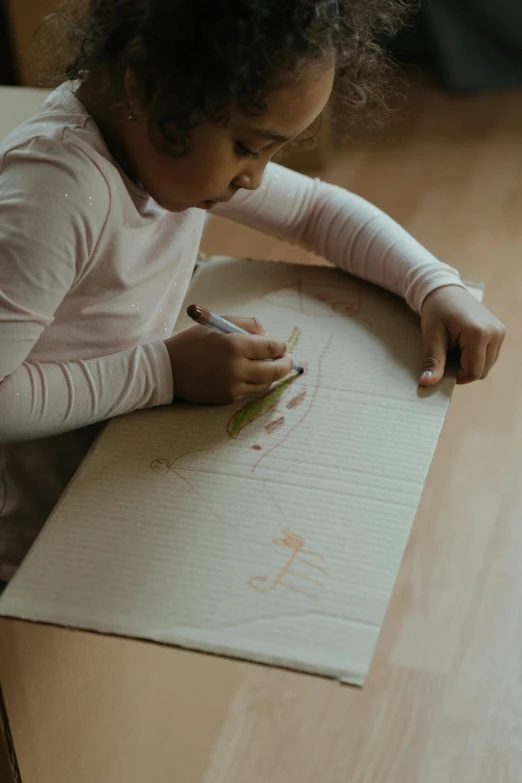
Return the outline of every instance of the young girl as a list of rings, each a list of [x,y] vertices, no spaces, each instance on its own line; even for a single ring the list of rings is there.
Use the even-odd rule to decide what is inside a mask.
[[[250,335],[218,336],[197,327],[170,337],[193,272],[207,210],[296,243],[325,257],[343,269],[400,294],[421,317],[427,357],[421,384],[435,384],[443,375],[447,348],[457,346],[461,352],[460,383],[485,377],[497,359],[503,337],[503,326],[466,291],[455,271],[435,259],[392,220],[356,195],[281,168],[270,162],[283,145],[301,135],[320,115],[333,93],[348,110],[377,91],[385,66],[374,43],[375,34],[393,27],[400,3],[391,0],[76,0],[68,0],[58,21],[55,53],[65,56],[67,81],[49,97],[42,112],[0,144],[0,380],[0,579],[10,579],[99,430],[100,422],[125,413],[182,399],[202,403],[226,403],[251,392],[262,392],[292,369],[284,340],[266,336],[257,320],[235,319]]]

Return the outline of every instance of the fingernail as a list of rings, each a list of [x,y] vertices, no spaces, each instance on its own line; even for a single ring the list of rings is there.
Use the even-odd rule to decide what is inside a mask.
[[[431,371],[426,371],[422,374],[421,379],[422,380],[428,380],[432,378],[433,378],[433,372]]]

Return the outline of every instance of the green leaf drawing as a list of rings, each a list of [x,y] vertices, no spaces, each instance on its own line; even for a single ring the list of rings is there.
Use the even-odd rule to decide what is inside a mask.
[[[226,430],[229,437],[233,439],[237,438],[240,432],[251,423],[270,411],[274,409],[286,393],[293,382],[299,377],[294,375],[278,384],[278,386],[262,397],[249,402],[236,411],[228,421]],[[288,341],[288,352],[293,352],[299,341],[300,335],[300,329],[295,326]]]
[[[297,326],[293,330],[291,335],[288,341],[288,352],[291,353],[293,352],[299,341],[300,335],[300,330]]]

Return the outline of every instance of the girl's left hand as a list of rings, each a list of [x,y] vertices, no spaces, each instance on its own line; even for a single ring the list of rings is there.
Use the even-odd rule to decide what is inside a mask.
[[[424,370],[419,383],[424,387],[433,386],[441,380],[444,374],[448,350],[456,348],[460,350],[460,366],[456,382],[463,384],[485,378],[497,360],[505,335],[504,326],[481,304],[465,289],[458,286],[448,286],[436,290],[427,297],[422,307],[421,318],[425,359]]]

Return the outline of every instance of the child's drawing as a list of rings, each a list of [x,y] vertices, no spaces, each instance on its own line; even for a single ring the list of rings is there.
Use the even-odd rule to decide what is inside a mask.
[[[317,600],[317,596],[313,594],[314,588],[322,588],[321,576],[327,576],[327,572],[322,565],[324,558],[317,553],[304,548],[305,542],[302,537],[284,528],[281,538],[274,539],[273,544],[279,547],[284,547],[291,550],[291,554],[274,579],[270,579],[265,576],[256,576],[249,580],[249,585],[257,591],[268,593],[280,587],[299,593],[313,600]],[[306,567],[295,570],[300,566]]]
[[[293,412],[303,406],[301,415],[293,425],[289,421],[289,414],[282,415],[278,406],[294,383],[302,383],[303,376],[293,376],[287,381],[283,382],[265,396],[249,402],[239,408],[229,419],[226,426],[226,430],[229,438],[237,440],[246,428],[253,424],[261,417],[270,412],[277,415],[262,429],[263,436],[273,436],[276,432],[281,435],[280,439],[266,450],[257,437],[255,443],[251,445],[251,450],[263,453],[253,465],[251,471],[252,475],[264,459],[287,440],[305,421],[309,415],[315,403],[322,381],[322,368],[324,360],[334,335],[330,335],[326,344],[318,359],[315,386],[311,394],[308,394],[308,387],[304,386],[286,405],[287,411]],[[290,350],[294,349],[298,342],[300,336],[300,332],[296,327],[289,342]],[[306,365],[305,376],[309,374],[309,366]]]
[[[151,467],[153,471],[161,475],[165,475],[170,471],[177,473],[179,469],[175,467],[177,463],[184,458],[196,454],[206,453],[215,451],[211,443],[206,448],[185,452],[177,457],[173,460],[169,460],[162,458],[152,460]]]
[[[204,497],[185,474],[190,471],[184,470],[180,467],[177,467],[177,463],[182,459],[197,453],[208,452],[215,452],[210,443],[207,448],[184,453],[173,460],[168,460],[164,458],[154,459],[151,464],[151,467],[154,472],[160,475],[165,475],[172,472],[180,479],[191,489],[213,517],[222,524],[237,530],[237,527],[216,512],[214,508],[208,503]]]
[[[330,335],[312,370],[307,366],[306,376],[308,383],[299,388],[304,376],[295,377],[295,387],[280,384],[277,391],[283,386],[281,397],[274,405],[272,391],[263,398],[242,406],[223,423],[229,438],[218,447],[210,445],[205,448],[199,448],[170,459],[155,459],[150,467],[158,474],[177,473],[188,471],[213,471],[218,457],[222,463],[226,458],[226,452],[238,450],[241,456],[241,475],[255,474],[262,462],[291,437],[308,418],[315,404],[322,382],[323,362],[331,344],[333,335]],[[284,394],[290,388],[296,388],[296,392],[284,407],[278,407]],[[273,417],[261,428],[255,426],[255,422],[270,411]],[[287,469],[283,466],[281,473]],[[249,432],[250,426],[254,432]]]
[[[304,423],[310,414],[316,400],[322,381],[322,371],[324,359],[332,342],[333,335],[330,335],[326,344],[319,357],[318,362],[316,376],[316,383],[312,393],[309,397],[307,405],[302,410],[302,414],[293,426],[285,432],[285,428],[282,426],[286,424],[286,418],[277,429],[281,431],[282,436],[279,441],[261,454],[253,466],[251,471],[253,475],[264,459],[274,452],[278,448]],[[307,398],[307,389],[301,390],[302,398],[298,395],[292,399],[287,407],[291,410],[299,407]],[[293,407],[289,407],[293,401]]]
[[[254,577],[247,582],[252,588],[260,592],[271,592],[278,586],[294,591],[314,600],[318,599],[311,591],[316,587],[323,587],[320,577],[329,575],[323,566],[324,557],[303,547],[305,543],[302,537],[283,528],[282,532],[283,538],[272,541],[277,546],[283,546],[292,550],[292,554],[275,578],[271,581],[265,576]],[[163,458],[152,460],[151,469],[159,475],[174,474],[190,488],[214,519],[232,529],[241,537],[247,538],[251,543],[254,539],[216,511],[187,476],[192,471],[177,467],[179,460],[197,452],[188,452],[171,461]],[[267,481],[259,482],[260,487],[285,522],[288,523],[288,517],[269,489]],[[198,452],[215,452],[210,445],[207,449],[198,450]],[[285,471],[307,460],[300,460],[299,462],[291,464]],[[256,542],[265,547],[265,541],[260,538]],[[306,567],[296,570],[299,565]]]
[[[244,405],[232,415],[227,424],[226,430],[230,438],[237,438],[242,430],[257,419],[269,412],[274,410],[279,402],[286,394],[291,386],[300,376],[293,376],[288,379],[280,383],[267,394],[249,402]],[[296,326],[293,331],[288,341],[288,352],[293,352],[299,341],[300,331]]]
[[[361,309],[362,299],[362,289],[356,285],[349,285],[340,282],[339,285],[305,284],[300,280],[266,294],[262,298],[262,300],[278,307],[296,311],[308,316],[325,318],[326,317],[352,317],[357,315]]]
[[[288,402],[286,407],[290,410],[300,406],[304,402],[306,397],[307,391],[306,387],[302,387],[304,388],[293,398]]]
[[[151,462],[151,469],[159,475],[173,474],[188,487],[214,520],[235,531],[236,535],[253,544],[266,547],[266,531],[261,526],[254,531],[237,519],[229,519],[227,510],[215,508],[215,498],[207,495],[204,474],[215,470],[216,464],[233,464],[233,475],[249,475],[256,480],[249,490],[256,496],[256,508],[266,508],[267,495],[271,505],[277,508],[275,516],[283,530],[282,536],[272,540],[278,551],[288,551],[288,557],[274,577],[256,576],[248,580],[249,587],[261,593],[269,593],[280,587],[300,594],[308,599],[315,600],[327,574],[323,557],[305,546],[304,537],[289,530],[293,523],[270,491],[269,484],[277,484],[278,477],[297,465],[318,458],[318,453],[308,453],[299,459],[291,449],[285,450],[284,464],[274,463],[278,468],[276,476],[272,470],[264,471],[258,470],[264,461],[295,434],[311,415],[323,381],[323,363],[332,343],[333,334],[328,334],[316,358],[307,362],[304,376],[295,376],[279,384],[264,396],[241,405],[223,420],[225,440],[169,458],[156,459]],[[312,307],[303,304],[310,296],[309,290],[304,300],[301,282],[275,292],[273,296],[276,304],[281,291],[283,302],[289,294],[298,298],[297,308],[290,303],[290,309],[299,309],[304,315],[338,317],[354,314],[360,305],[359,291],[354,287],[341,287],[316,286],[313,293],[316,298]],[[292,353],[300,342],[301,329],[295,326],[288,341]],[[273,531],[274,511],[267,513],[267,519]],[[265,416],[267,423],[258,421]]]
[[[268,423],[264,428],[264,432],[269,435],[273,434],[273,433],[284,427],[285,421],[284,416],[281,416]]]

